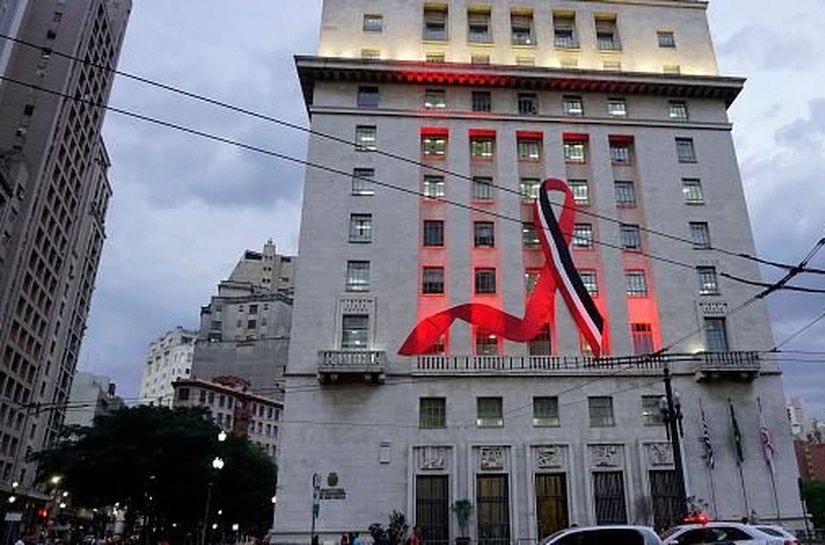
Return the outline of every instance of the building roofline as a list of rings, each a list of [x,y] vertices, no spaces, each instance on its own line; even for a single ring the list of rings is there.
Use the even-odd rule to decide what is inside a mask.
[[[317,81],[347,81],[371,83],[403,83],[487,87],[505,87],[529,90],[549,90],[565,92],[597,92],[613,94],[644,94],[691,98],[714,98],[724,100],[728,107],[732,104],[744,87],[746,79],[737,77],[677,75],[637,72],[621,72],[506,65],[483,65],[460,63],[430,63],[417,61],[373,60],[311,56],[296,56],[295,60],[301,83],[307,109],[311,108],[314,86]]]
[[[194,378],[181,378],[172,382],[173,389],[180,387],[201,387],[220,392],[232,395],[236,397],[242,397],[247,400],[254,401],[264,404],[276,406],[280,408],[284,406],[283,402],[275,400],[271,398],[265,397],[248,390],[243,390],[237,389],[224,385],[210,381]]]

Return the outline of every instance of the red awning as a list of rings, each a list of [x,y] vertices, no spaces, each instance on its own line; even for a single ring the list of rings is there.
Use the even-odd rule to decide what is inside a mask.
[[[420,131],[422,136],[442,136],[446,137],[449,136],[449,129],[442,127],[422,127]]]
[[[589,141],[589,134],[585,133],[563,133],[563,141]]]
[[[522,140],[543,140],[543,132],[539,131],[517,131],[516,133],[517,139]]]
[[[496,130],[488,129],[469,129],[469,138],[496,138]]]
[[[612,142],[619,143],[634,143],[634,135],[609,135],[608,139],[612,144]]]

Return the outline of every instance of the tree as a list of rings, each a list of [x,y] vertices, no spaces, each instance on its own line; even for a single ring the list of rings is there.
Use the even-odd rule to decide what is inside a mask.
[[[825,482],[810,480],[802,482],[802,493],[809,512],[812,516],[814,526],[818,529],[825,529]]]
[[[54,474],[62,476],[61,486],[70,492],[75,505],[91,508],[109,506],[117,502],[127,507],[131,516],[148,515],[158,527],[175,525],[194,529],[204,516],[207,488],[212,487],[212,513],[223,510],[222,521],[228,524],[238,523],[246,533],[263,533],[271,522],[271,501],[276,485],[276,468],[264,451],[244,438],[229,437],[226,442],[218,442],[219,429],[212,423],[204,409],[172,409],[148,406],[123,409],[97,418],[93,427],[72,429],[62,437],[54,447],[38,454],[40,481],[46,481]],[[213,470],[211,462],[217,455],[226,462],[221,471]]]

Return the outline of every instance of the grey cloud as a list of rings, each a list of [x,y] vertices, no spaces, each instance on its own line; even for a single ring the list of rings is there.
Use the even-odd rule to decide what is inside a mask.
[[[722,57],[736,57],[757,69],[768,70],[796,70],[810,67],[816,57],[815,44],[798,33],[780,32],[768,26],[755,25],[742,28],[726,41],[718,45],[717,52]]]
[[[798,119],[789,124],[777,131],[776,136],[776,141],[781,144],[787,146],[816,146],[822,139],[825,135],[825,97],[813,99],[809,103],[809,107],[810,115],[804,119]]]

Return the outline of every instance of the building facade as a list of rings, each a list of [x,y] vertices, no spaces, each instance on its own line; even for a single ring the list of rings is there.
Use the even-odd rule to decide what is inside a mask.
[[[173,382],[179,379],[190,377],[194,352],[194,344],[198,333],[179,326],[169,331],[150,344],[141,382],[140,399],[142,404],[166,406],[172,406],[174,395]]]
[[[201,326],[195,345],[192,372],[192,377],[208,381],[221,376],[235,376],[248,381],[252,390],[274,399],[283,399],[283,377],[288,351],[292,309],[294,257],[278,255],[274,243],[270,240],[265,245],[262,252],[246,251],[228,279],[219,283],[217,295],[212,297],[210,304],[201,308]]]
[[[215,377],[209,381],[194,379],[180,379],[173,382],[174,392],[173,407],[203,407],[208,409],[214,423],[222,429],[239,437],[245,437],[262,448],[271,458],[276,459],[278,452],[278,429],[284,404],[268,397],[255,394],[250,389],[250,383],[237,377]]]
[[[311,135],[308,160],[353,175],[349,178],[310,168],[306,175],[280,462],[276,543],[307,543],[307,506],[313,503],[313,474],[321,475],[320,508],[316,525],[322,541],[381,522],[395,509],[422,528],[425,541],[446,543],[461,534],[450,505],[465,498],[475,506],[468,536],[481,543],[532,542],[571,524],[637,523],[664,526],[671,522],[677,497],[674,458],[659,413],[664,365],[671,369],[683,412],[686,493],[706,500],[713,518],[737,520],[751,512],[801,528],[802,517],[779,367],[761,353],[773,347],[765,305],[749,300],[755,291],[722,275],[759,279],[756,265],[713,248],[755,253],[727,112],[745,82],[718,75],[704,2],[681,0],[414,2],[395,0],[325,0],[318,56],[295,59],[313,129],[353,144]],[[603,319],[600,359],[575,319],[547,253],[533,210],[545,178],[565,179],[554,209],[568,229],[555,240],[569,241],[581,289]],[[759,436],[759,404],[776,446],[775,496]],[[742,436],[741,478],[732,438],[732,409]],[[702,438],[704,413],[715,463],[712,470]],[[550,285],[557,290],[538,302],[531,294]],[[520,338],[537,322],[543,326],[529,338]],[[560,196],[572,200],[560,210]]]
[[[130,0],[82,0],[69,2],[4,2],[3,27],[35,47],[3,41],[4,78],[0,85],[0,279],[0,386],[4,400],[0,405],[0,483],[16,481],[27,488],[34,476],[28,456],[50,443],[62,425],[81,342],[105,234],[105,215],[111,191],[107,176],[109,161],[100,133],[105,111],[89,104],[52,94],[87,97],[97,103],[107,103],[114,74],[56,54],[60,52],[107,66],[116,66],[131,6]],[[31,411],[37,404],[50,406],[49,410]],[[48,91],[39,91],[21,84],[35,85]]]
[[[93,425],[95,417],[109,414],[124,407],[124,402],[116,393],[116,386],[109,377],[85,372],[77,372],[72,382],[66,416],[64,422],[64,426],[81,426],[88,427]]]

